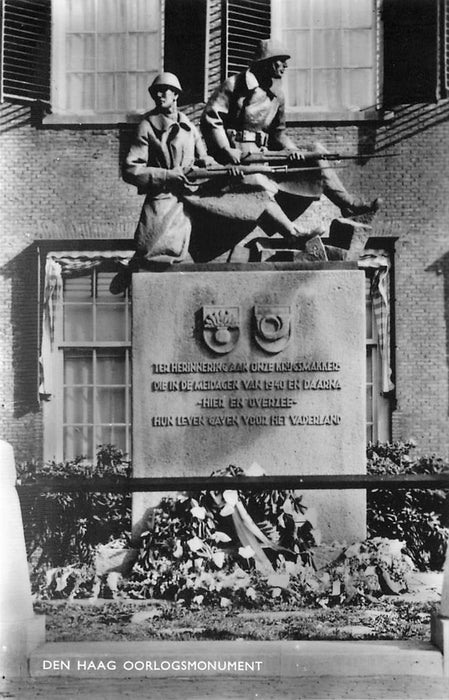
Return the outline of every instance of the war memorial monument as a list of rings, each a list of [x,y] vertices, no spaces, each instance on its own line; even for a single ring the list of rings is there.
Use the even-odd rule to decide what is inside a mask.
[[[246,469],[256,460],[267,474],[341,474],[362,473],[365,463],[364,274],[351,263],[299,263],[273,264],[265,263],[228,267],[221,265],[212,271],[181,269],[160,274],[142,273],[133,274],[133,300],[134,476],[207,476],[216,469],[235,464]],[[319,514],[319,528],[326,539],[363,539],[365,531],[364,494],[347,491],[311,492],[306,501],[315,505]],[[139,494],[135,499],[149,498]]]
[[[172,73],[160,73],[148,90],[157,106],[143,118],[125,164],[124,177],[146,196],[135,236],[136,254],[127,271],[133,298],[133,476],[206,476],[231,464],[247,469],[255,461],[266,474],[359,474],[365,470],[365,273],[357,268],[357,258],[369,236],[369,227],[352,220],[360,214],[375,213],[379,201],[365,202],[347,192],[329,161],[332,157],[321,144],[315,144],[311,153],[302,153],[286,134],[281,81],[288,57],[273,40],[262,40],[249,71],[229,79],[213,93],[204,111],[200,132],[176,106],[182,87]],[[327,540],[365,538],[365,494],[345,490],[307,493],[306,504],[316,506],[319,530]],[[323,194],[340,207],[343,218],[333,222],[330,231],[301,231],[300,214]],[[161,494],[134,494],[134,520],[138,521]]]

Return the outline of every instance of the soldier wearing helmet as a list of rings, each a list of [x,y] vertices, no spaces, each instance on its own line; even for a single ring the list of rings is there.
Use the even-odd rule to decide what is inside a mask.
[[[201,120],[201,130],[210,154],[220,163],[237,167],[246,154],[265,150],[286,151],[290,160],[301,162],[305,156],[286,133],[285,100],[281,82],[290,56],[287,50],[273,39],[264,39],[259,41],[252,63],[248,69],[227,79],[214,91],[206,105]],[[311,201],[318,199],[322,193],[341,209],[342,215],[348,217],[376,211],[380,200],[365,201],[349,193],[334,170],[328,167],[325,161],[318,160],[311,164],[317,167],[308,174],[300,173],[282,182],[270,180],[267,176],[257,178],[257,187],[265,189],[272,201],[268,203],[258,224],[264,228],[263,223],[267,223],[266,232],[277,230],[288,238],[290,234],[297,239],[300,234],[292,223],[306,208]],[[317,142],[311,150],[324,153],[326,149]],[[236,211],[236,200],[234,196],[232,207]],[[261,204],[262,200],[259,192],[258,200]]]
[[[135,234],[136,256],[139,265],[147,263],[170,263],[181,262],[187,259],[191,230],[191,219],[184,206],[184,197],[191,191],[185,173],[195,164],[204,167],[214,161],[208,157],[205,146],[197,129],[185,115],[178,110],[177,101],[182,89],[179,80],[173,73],[163,72],[156,76],[148,90],[155,103],[155,108],[146,114],[139,125],[135,139],[126,158],[123,176],[126,181],[136,186],[139,194],[143,194],[145,199]]]

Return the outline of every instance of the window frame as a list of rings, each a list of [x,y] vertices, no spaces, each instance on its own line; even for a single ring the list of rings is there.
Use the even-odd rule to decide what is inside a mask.
[[[391,397],[383,395],[381,389],[381,381],[382,373],[380,348],[378,342],[378,333],[370,293],[371,278],[373,270],[369,267],[366,272],[366,307],[370,309],[371,326],[370,331],[366,336],[366,365],[367,369],[366,382],[366,398],[367,402],[366,421],[366,428],[367,442],[386,442],[391,440]],[[368,375],[368,356],[371,350],[371,376]],[[369,401],[368,388],[371,388],[371,401]],[[371,406],[371,420],[369,420],[370,413],[368,409],[369,402]],[[368,313],[367,315],[367,332],[368,330]]]
[[[97,316],[101,303],[98,299],[98,275],[107,272],[96,267],[80,275],[63,277],[63,283],[68,279],[78,277],[90,277],[91,282],[94,292],[88,302],[74,302],[66,299],[64,288],[60,301],[55,310],[55,343],[58,348],[58,358],[57,373],[60,380],[57,384],[57,391],[55,396],[56,410],[56,452],[67,459],[64,442],[67,427],[79,425],[92,428],[92,434],[94,454],[88,455],[88,459],[94,459],[96,451],[96,430],[103,425],[99,420],[96,394],[100,387],[113,385],[100,385],[97,378],[98,356],[103,351],[113,351],[123,350],[125,365],[125,381],[123,385],[125,392],[125,421],[123,425],[125,429],[125,449],[121,448],[126,454],[131,455],[131,353],[132,349],[131,338],[131,300],[128,290],[125,291],[124,312],[125,340],[99,340],[95,338],[88,340],[73,340],[65,338],[66,310],[71,307],[80,305],[92,307],[92,329],[96,330]],[[75,386],[92,387],[92,422],[67,422],[65,412],[66,388]],[[90,356],[92,365],[92,381],[88,384],[79,385],[66,383],[66,361],[71,350],[74,355],[81,351]],[[114,427],[119,423],[112,423]]]
[[[382,49],[383,43],[383,24],[381,20],[381,8],[382,0],[372,0],[374,5],[373,12],[375,16],[373,29],[375,33],[373,44],[373,76],[374,86],[373,105],[365,108],[337,110],[339,109],[322,110],[315,108],[293,107],[286,103],[286,121],[291,126],[317,122],[323,123],[330,122],[337,122],[350,123],[363,121],[381,121],[392,118],[393,114],[389,111],[384,112],[381,102],[381,86],[383,74]],[[280,22],[280,5],[283,0],[271,0],[272,6],[272,35],[280,38],[282,30]]]
[[[50,100],[51,108],[50,113],[43,115],[43,124],[48,126],[57,125],[103,125],[114,126],[127,123],[131,124],[138,123],[144,114],[152,108],[152,100],[148,97],[148,105],[141,109],[81,112],[77,111],[73,112],[66,110],[63,106],[67,89],[67,76],[65,68],[65,61],[61,59],[65,52],[66,39],[64,13],[65,8],[62,0],[50,0],[52,5],[51,75],[50,88]],[[209,89],[208,80],[209,73],[210,37],[210,0],[204,0],[205,5],[204,20],[204,59],[202,67],[202,88],[199,92],[201,101],[207,102]],[[171,56],[166,54],[170,47],[166,45],[166,5],[169,0],[159,0],[160,13],[159,20],[159,34],[160,38],[159,57],[159,64],[155,72],[170,70],[170,66],[166,67],[166,62],[170,63]],[[185,102],[180,100],[181,109]],[[186,96],[188,96],[189,90],[187,85]],[[142,71],[148,75],[150,71]]]
[[[51,0],[52,8],[51,72],[50,93],[51,113],[43,116],[43,123],[48,125],[71,124],[102,124],[113,125],[123,123],[136,123],[142,118],[143,114],[151,108],[151,100],[148,101],[148,109],[123,111],[119,110],[111,111],[70,112],[63,107],[67,88],[67,78],[64,60],[66,40],[64,13],[65,9],[64,4],[61,0]],[[159,26],[160,45],[159,56],[159,65],[155,71],[162,72],[164,63],[164,9],[166,0],[159,0],[160,9]]]
[[[388,272],[389,278],[389,331],[391,379],[394,387],[388,392],[384,393],[382,385],[382,358],[378,338],[378,332],[371,297],[371,281],[378,267],[367,262],[359,262],[359,269],[364,271],[366,283],[365,299],[366,307],[371,306],[371,330],[370,337],[366,333],[366,358],[368,358],[368,348],[377,348],[373,354],[372,372],[374,377],[372,398],[373,418],[372,441],[388,442],[392,440],[393,430],[393,413],[396,407],[396,371],[395,350],[396,344],[395,337],[395,248],[397,237],[393,236],[378,236],[369,238],[365,246],[365,250],[374,253],[388,256],[390,263]],[[366,415],[366,433],[368,437],[368,409]],[[366,388],[368,391],[368,372],[366,378]],[[366,396],[368,401],[368,394],[366,390]],[[368,369],[368,362],[365,363]]]
[[[126,455],[131,456],[132,423],[131,418],[131,394],[132,382],[131,359],[132,347],[130,343],[118,346],[117,344],[100,346],[96,344],[92,346],[60,346],[58,356],[59,361],[57,367],[58,375],[62,378],[55,397],[57,421],[55,425],[55,447],[56,453],[62,455],[64,460],[70,460],[79,455],[67,455],[65,448],[65,440],[70,428],[81,428],[92,431],[93,454],[85,455],[88,461],[94,460],[99,444],[112,444],[122,450]],[[121,388],[125,391],[124,422],[102,423],[98,412],[99,402],[96,398],[96,394],[99,390]],[[74,389],[78,388],[92,391],[92,421],[76,422],[66,422],[64,413],[65,409],[66,389]],[[98,380],[98,357],[102,351],[109,352],[111,356],[117,354],[119,349],[123,350],[124,370],[124,384],[110,383],[100,384]],[[92,372],[92,382],[83,384],[69,384],[65,377],[66,361],[69,355],[76,356],[81,350],[91,360]],[[113,440],[102,440],[96,438],[96,431],[108,426],[112,429],[124,429],[125,439],[124,445],[119,445]]]
[[[52,370],[54,390],[51,396],[41,395],[41,404],[43,423],[43,456],[45,461],[67,461],[64,452],[64,435],[63,431],[64,419],[64,354],[67,349],[80,350],[109,350],[116,351],[121,348],[125,349],[125,385],[127,407],[126,414],[128,421],[126,425],[128,454],[131,455],[132,441],[132,335],[131,327],[132,313],[132,302],[130,298],[126,304],[125,321],[128,325],[127,339],[123,341],[72,341],[63,339],[63,296],[54,307],[54,316],[55,334],[54,338],[55,362]],[[39,272],[39,292],[38,296],[39,314],[39,330],[38,347],[42,348],[45,280],[45,269],[47,256],[62,257],[66,251],[70,256],[75,258],[83,251],[96,251],[103,252],[118,251],[128,258],[132,257],[134,251],[130,249],[130,241],[126,239],[96,239],[98,240],[42,241],[36,245],[37,249]],[[92,269],[85,274],[94,274]],[[94,443],[93,448],[95,453],[96,446]],[[89,455],[87,461],[93,457]]]

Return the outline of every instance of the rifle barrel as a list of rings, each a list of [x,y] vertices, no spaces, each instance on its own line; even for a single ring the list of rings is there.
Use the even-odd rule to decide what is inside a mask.
[[[332,161],[347,160],[356,160],[372,158],[387,158],[397,156],[397,153],[386,154],[382,153],[364,154],[351,154],[329,153],[323,153],[322,152],[305,152],[303,155],[305,161],[324,160]],[[296,162],[289,159],[289,154],[281,151],[277,152],[271,152],[248,154],[242,158],[242,164],[279,162],[278,161],[290,163]]]

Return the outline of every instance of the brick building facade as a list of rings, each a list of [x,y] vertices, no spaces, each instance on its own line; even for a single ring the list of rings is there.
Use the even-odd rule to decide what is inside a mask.
[[[389,248],[393,255],[392,342],[395,390],[386,399],[390,415],[374,438],[415,439],[421,452],[434,452],[449,459],[449,260],[447,231],[449,218],[449,103],[445,98],[442,36],[444,32],[445,4],[434,0],[411,3],[418,13],[414,29],[422,22],[422,8],[433,21],[423,45],[436,61],[437,73],[423,75],[434,87],[433,96],[423,95],[416,87],[414,98],[398,96],[373,111],[315,113],[291,109],[288,114],[288,131],[299,145],[321,140],[330,150],[369,154],[364,160],[353,161],[341,174],[349,188],[367,197],[382,196],[385,205],[373,220],[372,240],[381,248]],[[39,345],[42,335],[43,268],[47,250],[132,248],[132,239],[142,203],[135,190],[121,179],[121,165],[134,129],[133,124],[59,120],[56,115],[46,116],[43,102],[5,92],[0,108],[1,190],[1,291],[2,295],[0,345],[1,368],[0,427],[2,438],[12,443],[18,460],[62,457],[45,451],[45,407],[39,395]],[[263,0],[235,3],[209,0],[203,4],[206,42],[204,83],[207,94],[231,65],[232,43],[232,6],[263,5],[270,21],[269,4]],[[396,86],[407,87],[391,53],[384,8],[372,3],[380,28],[375,72],[384,67],[377,79],[377,100],[386,95],[388,70],[398,69]],[[339,213],[329,202],[313,206],[303,221],[313,223],[317,217],[327,223]],[[18,11],[47,2],[3,2],[4,18],[10,4]],[[199,117],[203,102],[198,101],[182,107],[195,121]],[[423,48],[421,68],[433,71],[435,66],[425,61]],[[372,153],[389,154],[391,158],[369,158]],[[393,7],[403,5],[402,0],[389,0]],[[4,62],[8,46],[5,39],[2,58]],[[266,37],[266,25],[259,30]]]

